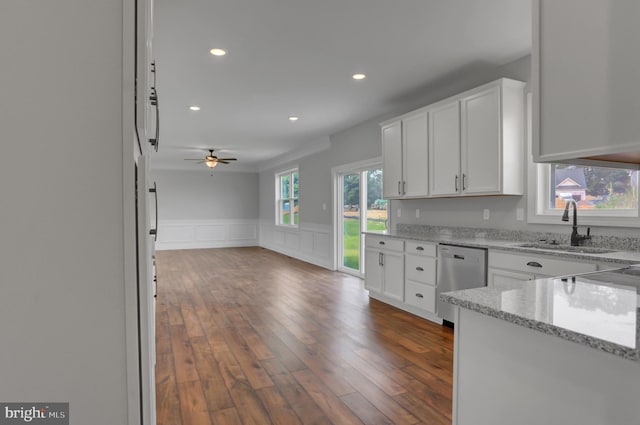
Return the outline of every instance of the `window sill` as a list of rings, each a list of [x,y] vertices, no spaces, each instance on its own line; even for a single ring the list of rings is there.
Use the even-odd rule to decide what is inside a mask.
[[[578,213],[578,225],[583,226],[616,227],[640,227],[640,218],[636,217],[612,217],[598,216],[580,215],[580,210]],[[570,222],[564,222],[561,220],[562,212],[556,215],[528,214],[527,223],[532,224],[541,224],[571,226],[572,221],[572,212],[570,212]]]

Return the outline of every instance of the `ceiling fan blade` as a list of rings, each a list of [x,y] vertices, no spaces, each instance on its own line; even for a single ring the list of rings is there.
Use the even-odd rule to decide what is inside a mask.
[[[234,161],[238,159],[234,158],[218,158],[218,160],[223,161]]]
[[[222,160],[218,159],[216,162],[224,164],[229,164],[229,162],[227,161]]]
[[[202,161],[202,158],[198,158],[200,159],[183,159],[185,160],[198,161]]]

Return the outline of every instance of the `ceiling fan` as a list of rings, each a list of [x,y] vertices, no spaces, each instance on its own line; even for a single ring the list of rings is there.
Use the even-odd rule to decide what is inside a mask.
[[[225,164],[229,164],[229,161],[236,161],[236,158],[219,158],[213,154],[214,149],[209,149],[209,154],[203,160],[202,158],[196,159],[186,159],[184,160],[198,161],[198,163],[206,163],[207,167],[212,168],[216,167],[220,163]]]

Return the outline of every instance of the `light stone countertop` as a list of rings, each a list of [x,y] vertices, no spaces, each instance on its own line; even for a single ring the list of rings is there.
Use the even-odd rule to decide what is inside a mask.
[[[525,282],[504,283],[497,287],[485,287],[445,293],[440,295],[443,301],[512,323],[590,347],[628,359],[640,362],[640,267],[628,267],[621,270],[590,273],[567,278],[551,278]]]
[[[604,253],[569,252],[557,250],[522,247],[518,245],[537,241],[538,235],[525,232],[513,232],[513,235],[507,233],[507,237],[513,236],[513,239],[497,239],[491,238],[492,232],[479,231],[474,234],[485,235],[488,237],[470,237],[474,233],[466,232],[461,234],[454,231],[452,235],[432,232],[418,232],[407,230],[398,232],[376,231],[363,232],[364,234],[376,236],[385,236],[407,240],[451,244],[469,247],[493,249],[542,255],[551,255],[562,258],[612,263],[612,268],[636,264],[640,264],[640,251],[628,251],[611,247],[614,252]],[[622,240],[621,246],[630,246]],[[564,242],[559,239],[560,243]]]

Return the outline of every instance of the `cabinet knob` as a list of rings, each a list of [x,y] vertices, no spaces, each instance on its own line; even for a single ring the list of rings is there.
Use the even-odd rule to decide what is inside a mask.
[[[379,241],[380,246],[381,245],[385,245],[385,242],[383,241]]]
[[[418,298],[424,298],[423,294],[419,293],[417,293],[414,295]]]
[[[415,268],[417,269],[416,270],[421,272],[425,270],[421,267],[419,266]]]
[[[526,264],[526,265],[532,267],[541,268],[543,267],[539,262],[533,261],[531,261]]]
[[[422,246],[418,246],[417,245],[416,250],[420,251],[424,251],[424,248]]]

